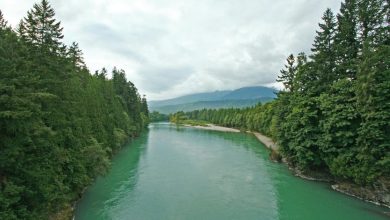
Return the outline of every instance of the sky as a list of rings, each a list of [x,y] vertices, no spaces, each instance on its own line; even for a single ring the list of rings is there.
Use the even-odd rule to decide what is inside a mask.
[[[282,88],[275,81],[279,72],[283,67],[286,58],[290,53],[309,52],[322,15],[326,8],[331,8],[334,12],[338,12],[341,1],[335,0],[177,0],[49,0],[56,13],[56,17],[64,28],[64,42],[69,45],[73,41],[77,42],[82,50],[88,67],[92,72],[103,67],[110,69],[115,66],[126,71],[127,78],[135,84],[141,94],[145,94],[149,100],[160,100],[198,92],[235,89],[246,86],[264,86]],[[8,21],[14,28],[38,0],[0,0],[0,8]]]

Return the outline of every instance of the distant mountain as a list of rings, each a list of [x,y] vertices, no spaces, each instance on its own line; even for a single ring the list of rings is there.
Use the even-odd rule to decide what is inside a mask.
[[[188,103],[203,101],[211,101],[220,100],[224,97],[232,92],[227,90],[225,91],[221,91],[209,92],[192,94],[170,99],[158,101],[150,101],[148,102],[149,106],[154,107],[172,105],[176,105]]]
[[[223,99],[226,100],[233,100],[252,99],[257,99],[266,97],[275,98],[276,98],[276,94],[277,90],[266,87],[258,86],[256,87],[246,87],[242,88],[232,91],[224,96]]]
[[[199,109],[208,108],[212,109],[225,108],[232,108],[230,107],[240,108],[252,106],[260,102],[264,103],[273,100],[276,96],[277,90],[271,88],[260,86],[254,87],[245,87],[235,90],[216,91],[214,92],[200,93],[192,94],[171,99],[158,101],[151,101],[148,103],[151,111],[157,111],[161,113],[167,114],[172,113],[179,111],[191,111]]]
[[[274,98],[266,97],[265,98],[255,99],[232,100],[226,100],[206,101],[202,101],[190,103],[187,103],[175,105],[159,106],[160,107],[151,108],[152,111],[157,111],[161,113],[166,114],[174,113],[180,111],[184,111],[184,112],[203,109],[205,108],[208,109],[231,108],[242,108],[250,106],[253,106],[259,103],[259,102],[264,103],[271,101]]]

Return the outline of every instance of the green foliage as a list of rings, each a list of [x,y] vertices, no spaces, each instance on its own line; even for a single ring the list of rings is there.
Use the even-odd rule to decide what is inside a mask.
[[[357,166],[356,153],[356,144],[357,132],[360,122],[360,117],[357,110],[356,99],[354,91],[354,82],[349,80],[344,79],[334,83],[328,92],[321,95],[320,100],[320,108],[324,119],[320,121],[322,133],[321,140],[319,147],[323,155],[323,157],[331,172],[335,175],[347,178],[353,177],[351,171]]]
[[[154,111],[150,113],[149,116],[151,122],[156,122],[167,121],[169,120],[169,116],[168,115],[162,114],[156,111]]]
[[[366,178],[375,179],[379,176],[390,176],[390,45],[382,45],[375,48],[366,48],[363,53],[363,61],[359,67],[357,85],[357,104],[362,118],[362,122],[358,131],[359,135],[357,142],[359,148],[357,158],[359,158],[359,166],[365,167],[356,178],[359,181],[363,182]]]
[[[181,112],[178,112],[174,114],[169,116],[169,121],[174,123],[181,124],[185,121],[189,119],[188,118],[183,111],[179,111]]]
[[[256,105],[258,102],[262,102],[262,103],[270,101],[271,101],[275,98],[268,97],[264,97],[264,98],[249,99],[225,100],[203,101],[194,102],[181,104],[168,105],[158,106],[151,108],[155,111],[157,111],[164,114],[169,114],[174,113],[178,111],[189,111],[200,110],[205,108],[209,109],[232,108],[243,108]]]
[[[296,60],[293,54],[290,54],[287,59],[287,64],[285,65],[285,69],[283,69],[279,72],[281,73],[278,77],[277,82],[282,82],[285,87],[288,91],[294,91],[294,80],[296,72],[296,67],[295,62]]]
[[[0,28],[4,29],[7,28],[8,23],[5,19],[1,10],[0,11]]]
[[[54,11],[46,0],[43,0],[40,4],[36,4],[19,26],[18,33],[6,26],[6,22],[0,12],[0,219],[45,219],[62,210],[78,198],[83,189],[98,175],[102,174],[107,170],[112,153],[119,149],[130,137],[138,135],[148,122],[148,112],[146,99],[141,99],[134,85],[125,78],[124,71],[113,70],[114,79],[110,80],[105,77],[106,72],[104,69],[92,77],[84,63],[81,51],[76,43],[67,48],[62,42],[62,29],[54,17]]]
[[[270,129],[273,118],[272,119],[273,111],[273,103],[268,103],[264,105],[258,104],[256,106],[243,109],[236,108],[224,109],[209,109],[197,110],[190,112],[178,112],[174,114],[170,115],[170,121],[174,123],[188,124],[203,125],[207,125],[207,122],[224,126],[237,128],[243,130],[247,130],[260,131],[266,134],[272,134]]]

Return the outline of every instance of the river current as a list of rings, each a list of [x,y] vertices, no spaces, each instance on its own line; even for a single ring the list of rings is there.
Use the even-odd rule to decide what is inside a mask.
[[[123,148],[113,159],[112,166],[107,175],[100,177],[88,189],[76,206],[75,220],[104,220],[108,219],[121,220],[217,220],[286,219],[307,220],[312,219],[323,220],[363,220],[390,219],[383,213],[389,210],[333,191],[328,184],[304,180],[292,175],[284,164],[275,163],[269,160],[269,151],[252,134],[212,131],[178,126],[167,123],[152,123],[146,132]]]

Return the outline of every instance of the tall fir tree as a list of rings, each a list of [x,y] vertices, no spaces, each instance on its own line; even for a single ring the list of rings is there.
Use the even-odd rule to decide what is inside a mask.
[[[363,52],[363,61],[359,66],[357,85],[357,92],[358,108],[362,118],[362,122],[359,131],[358,143],[359,148],[359,152],[358,156],[360,169],[356,176],[356,180],[360,182],[372,182],[381,176],[390,176],[390,99],[390,45],[383,45],[376,48],[366,48]]]
[[[277,82],[282,82],[286,90],[286,91],[293,92],[294,92],[294,81],[296,72],[295,59],[294,55],[292,54],[290,54],[287,58],[286,60],[287,64],[285,64],[285,69],[280,70],[280,74],[278,77]]]
[[[329,88],[332,82],[336,80],[335,67],[336,69],[335,56],[335,47],[334,43],[335,37],[335,33],[337,26],[333,12],[328,8],[324,13],[322,20],[324,22],[319,24],[320,30],[316,32],[317,34],[314,40],[313,47],[311,50],[314,53],[310,56],[314,63],[313,70],[318,77],[317,89],[324,91],[327,87]]]
[[[75,66],[81,69],[85,69],[87,68],[83,58],[83,54],[80,48],[79,47],[78,43],[74,42],[69,47],[67,51],[67,57],[70,59],[74,66]]]
[[[4,29],[8,27],[8,23],[5,19],[3,14],[1,10],[0,11],[0,28],[3,29]]]
[[[351,80],[356,79],[356,77],[359,47],[360,46],[357,37],[357,4],[356,0],[347,0],[341,3],[340,13],[337,16],[338,27],[335,35],[336,67],[336,73],[338,79],[347,78]]]
[[[27,12],[27,16],[20,24],[18,29],[19,33],[26,41],[31,43],[35,45],[39,45],[41,49],[42,48],[50,50],[52,52],[59,52],[59,49],[62,48],[62,41],[63,37],[61,23],[54,18],[55,12],[47,0],[43,0],[39,3],[34,4],[33,9]]]
[[[389,19],[390,13],[389,8],[388,1],[384,0],[358,0],[358,14],[357,18],[358,22],[358,38],[363,48],[364,44],[371,46],[377,46],[382,44],[386,42],[390,37],[388,36],[389,32]]]

